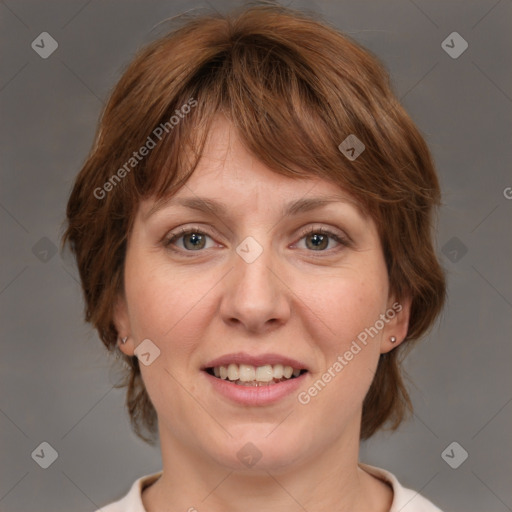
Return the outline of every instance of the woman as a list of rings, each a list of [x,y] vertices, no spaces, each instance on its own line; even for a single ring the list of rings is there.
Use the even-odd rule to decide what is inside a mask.
[[[402,353],[428,330],[443,306],[446,282],[432,246],[432,214],[440,199],[439,185],[427,145],[391,91],[387,74],[375,57],[333,28],[286,8],[262,6],[229,15],[196,18],[143,50],[132,62],[117,85],[104,112],[93,149],[77,179],[67,209],[68,226],[64,238],[76,255],[86,302],[86,320],[93,323],[108,351],[118,350],[127,364],[127,406],[135,432],[150,443],[158,430],[164,471],[138,479],[123,499],[101,510],[110,512],[182,510],[435,511],[440,510],[418,494],[402,487],[391,473],[358,463],[359,442],[384,427],[397,428],[411,407],[399,367]]]

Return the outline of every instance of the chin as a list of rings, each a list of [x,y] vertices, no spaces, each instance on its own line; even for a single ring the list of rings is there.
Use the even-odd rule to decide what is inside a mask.
[[[235,471],[250,471],[254,472],[263,471],[277,471],[294,463],[305,453],[304,438],[295,433],[291,433],[288,426],[283,425],[276,428],[276,424],[261,424],[249,426],[245,424],[227,429],[233,437],[226,437],[221,441],[211,442],[216,448],[213,452],[209,450],[212,457],[218,464]]]

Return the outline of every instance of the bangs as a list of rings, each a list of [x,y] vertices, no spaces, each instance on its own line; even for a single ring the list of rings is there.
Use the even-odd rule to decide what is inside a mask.
[[[320,80],[306,58],[314,59],[318,68],[320,55],[312,51],[298,53],[288,44],[276,42],[274,33],[272,40],[260,34],[236,38],[232,44],[203,60],[188,76],[182,88],[157,122],[161,126],[193,98],[196,105],[161,141],[150,155],[144,169],[135,175],[138,192],[144,197],[150,196],[159,200],[176,193],[190,177],[202,156],[206,139],[216,117],[220,115],[228,119],[247,150],[273,171],[291,178],[304,178],[315,176],[334,182],[355,198],[362,210],[366,212],[372,188],[367,182],[367,173],[360,171],[357,163],[348,161],[337,148],[340,142],[350,134],[363,132],[356,110],[360,112],[362,105],[351,105],[347,98],[342,101],[340,87],[325,76]],[[326,68],[332,69],[332,63],[325,62]]]

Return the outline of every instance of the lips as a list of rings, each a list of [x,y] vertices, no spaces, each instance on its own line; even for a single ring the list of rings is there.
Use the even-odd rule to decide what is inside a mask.
[[[223,356],[213,360],[206,364],[201,369],[218,383],[222,384],[221,389],[238,388],[242,393],[242,389],[253,392],[260,390],[272,388],[277,391],[283,384],[299,378],[308,371],[303,362],[276,354],[267,354],[259,356],[255,356],[242,353],[236,353]]]

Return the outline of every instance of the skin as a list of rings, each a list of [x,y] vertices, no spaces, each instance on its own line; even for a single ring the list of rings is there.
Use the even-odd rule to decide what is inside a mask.
[[[141,365],[142,377],[158,416],[164,475],[141,495],[147,511],[206,509],[212,512],[293,510],[388,511],[393,497],[391,487],[357,467],[362,404],[373,377],[380,354],[395,348],[406,336],[410,305],[401,300],[402,310],[306,405],[299,404],[296,392],[269,406],[239,406],[217,393],[199,368],[218,356],[238,352],[253,354],[278,353],[306,362],[309,372],[300,391],[306,390],[350,347],[351,341],[397,301],[389,293],[389,282],[379,237],[373,219],[362,214],[350,198],[336,185],[318,177],[296,180],[274,173],[246,151],[229,122],[219,116],[213,126],[202,159],[186,185],[163,208],[149,215],[156,202],[151,198],[140,204],[128,245],[125,266],[125,289],[116,306],[115,322],[120,336],[130,336],[120,349],[130,357],[143,339],[150,339],[161,353],[149,366]],[[225,203],[226,217],[195,211],[171,202],[183,197],[208,198]],[[283,217],[282,208],[295,199],[335,196],[339,199],[312,211]],[[248,235],[254,238],[264,251],[253,263],[246,263],[235,250]],[[304,235],[305,228],[325,228],[350,241],[346,246],[329,237],[319,251],[311,242],[314,235]],[[206,232],[205,246],[194,250],[190,235],[179,238],[166,247],[166,241],[183,227]],[[248,469],[236,454],[248,442],[254,444],[262,455],[257,464]],[[398,339],[391,345],[390,335]]]

